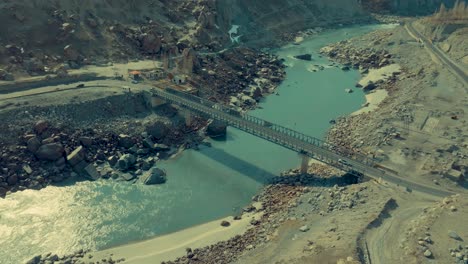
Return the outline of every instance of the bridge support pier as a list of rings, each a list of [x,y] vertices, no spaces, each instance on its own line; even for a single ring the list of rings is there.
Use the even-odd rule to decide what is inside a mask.
[[[305,155],[301,155],[302,159],[301,166],[300,170],[301,174],[307,174],[308,169],[309,165],[310,157],[309,157]]]
[[[190,126],[192,123],[193,119],[193,115],[190,111],[186,110],[184,112],[185,124],[186,126]]]

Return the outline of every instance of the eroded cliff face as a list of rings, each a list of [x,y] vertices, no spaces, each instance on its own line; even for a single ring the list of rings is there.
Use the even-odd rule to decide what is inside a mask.
[[[188,1],[156,0],[4,0],[0,2],[0,25],[0,65],[7,65],[11,71],[24,67],[29,72],[43,72],[43,65],[48,65],[71,61],[73,67],[106,60],[118,61],[160,55],[176,49],[181,51],[188,47],[197,50],[220,50],[232,43],[228,31],[235,25],[240,25],[238,34],[240,42],[255,45],[269,43],[285,34],[308,28],[341,24],[348,24],[368,17],[356,0],[194,0]]]
[[[260,0],[220,0],[216,2],[218,15],[216,20],[220,26],[226,29],[233,24],[241,26],[239,33],[243,35],[243,39],[250,42],[258,40],[267,40],[278,36],[285,33],[292,32],[308,28],[314,27],[353,23],[368,18],[367,14],[362,9],[357,0]]]
[[[407,15],[421,15],[428,14],[432,13],[439,8],[442,3],[449,7],[453,6],[456,0],[360,0],[364,8],[373,12],[386,13],[393,13]]]

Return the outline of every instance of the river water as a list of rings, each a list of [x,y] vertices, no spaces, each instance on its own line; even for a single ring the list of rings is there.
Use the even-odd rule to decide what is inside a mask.
[[[285,170],[299,166],[300,160],[298,154],[235,129],[228,128],[227,141],[212,141],[212,148],[204,147],[200,151],[188,150],[175,159],[157,164],[168,172],[168,182],[159,186],[146,186],[106,180],[93,182],[83,181],[70,186],[55,187],[51,186],[39,191],[28,190],[10,195],[0,202],[0,262],[17,264],[38,254],[50,252],[64,254],[79,249],[101,249],[172,232],[233,214],[249,203],[252,196],[256,194],[266,180]],[[364,26],[329,31],[307,40],[298,46],[292,45],[279,49],[276,53],[287,61],[287,78],[278,89],[279,96],[271,95],[261,103],[262,109],[254,110],[251,114],[316,137],[324,137],[330,120],[357,110],[364,101],[363,93],[359,90],[349,95],[344,89],[353,87],[360,77],[357,71],[344,72],[334,66],[315,73],[308,70],[314,64],[329,65],[331,61],[318,57],[318,50],[327,44],[371,31],[380,26]],[[315,59],[311,62],[296,60],[292,56],[310,52]]]

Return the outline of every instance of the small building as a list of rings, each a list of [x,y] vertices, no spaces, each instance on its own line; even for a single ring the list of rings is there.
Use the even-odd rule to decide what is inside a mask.
[[[141,77],[141,72],[139,71],[133,70],[135,71],[130,71],[129,74],[130,78],[134,79],[135,80],[139,80]]]
[[[187,80],[187,76],[183,75],[173,75],[171,79],[171,81],[175,84],[185,84]]]

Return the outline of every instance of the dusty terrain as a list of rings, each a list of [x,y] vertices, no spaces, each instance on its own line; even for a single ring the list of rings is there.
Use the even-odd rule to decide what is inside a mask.
[[[97,177],[133,181],[146,176],[151,166],[182,148],[196,147],[203,142],[206,120],[196,119],[188,124],[183,112],[171,107],[153,108],[145,95],[150,86],[171,86],[198,91],[200,96],[230,105],[240,110],[254,108],[258,100],[272,92],[284,77],[284,65],[276,58],[249,46],[293,40],[298,31],[313,27],[369,21],[371,16],[354,1],[317,1],[313,4],[306,1],[162,1],[67,1],[51,5],[49,1],[3,1],[0,8],[10,15],[1,17],[0,44],[0,113],[3,123],[0,144],[0,196],[28,188],[38,189],[70,177]],[[360,38],[338,43],[325,48],[322,53],[342,64],[343,70],[354,67],[366,76],[358,85],[367,91],[370,105],[350,116],[339,119],[327,137],[330,142],[376,158],[381,167],[413,181],[462,194],[442,200],[380,181],[367,181],[356,184],[340,172],[323,165],[311,164],[307,175],[300,175],[297,169],[284,174],[253,199],[255,206],[245,208],[245,214],[226,221],[235,222],[241,217],[242,232],[226,241],[210,240],[214,244],[196,243],[182,255],[179,247],[174,254],[157,256],[169,263],[444,263],[467,263],[466,243],[468,226],[463,224],[468,215],[465,192],[468,162],[467,98],[465,84],[402,26],[393,29],[377,31]],[[466,23],[429,25],[423,20],[414,23],[415,27],[465,70],[467,64]],[[65,263],[115,263],[109,252],[96,253],[101,260],[93,260],[93,253],[77,252],[59,259]],[[392,8],[402,13],[430,10],[440,1],[399,1]],[[57,86],[47,85],[48,81],[75,76],[80,78],[87,74],[103,78]],[[241,25],[237,35],[246,46],[236,47],[227,33],[234,25]],[[173,85],[166,74],[189,75],[184,85]],[[58,256],[50,254],[33,258],[30,263],[58,262]],[[131,83],[128,73],[133,69],[144,73],[138,83]],[[249,219],[254,211],[261,214],[260,219]],[[163,78],[154,78],[150,75],[163,71]],[[126,62],[140,60],[133,65]],[[376,11],[390,7],[384,5]]]

